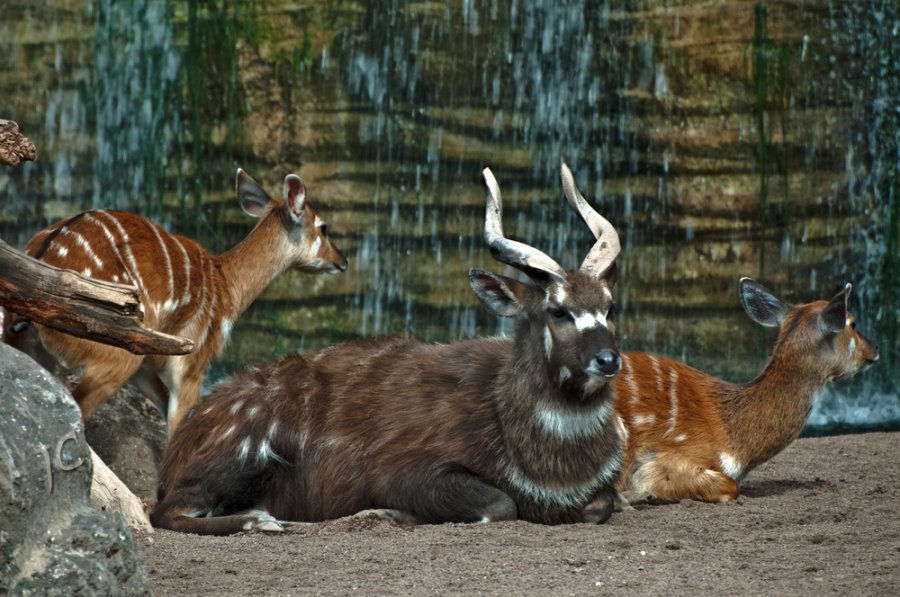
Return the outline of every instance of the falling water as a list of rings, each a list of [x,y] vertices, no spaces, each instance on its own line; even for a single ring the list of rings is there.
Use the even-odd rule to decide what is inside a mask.
[[[508,331],[508,325],[484,312],[468,287],[466,273],[472,266],[511,273],[489,258],[482,241],[484,199],[480,170],[490,165],[502,186],[506,232],[545,251],[569,268],[576,267],[591,243],[588,231],[564,204],[558,179],[559,162],[569,163],[584,194],[617,226],[623,241],[617,296],[622,347],[666,354],[728,379],[747,380],[760,369],[773,339],[742,315],[736,291],[739,276],[753,276],[794,303],[828,297],[849,280],[854,284],[853,307],[863,329],[881,345],[882,361],[858,380],[835,386],[822,397],[810,419],[814,430],[900,424],[896,386],[900,300],[900,207],[898,203],[900,16],[894,2],[719,3],[481,0],[429,4],[399,0],[354,3],[218,2],[211,0],[120,3],[85,1],[81,3],[12,3],[8,12],[19,25],[0,24],[0,92],[10,99],[9,113],[37,143],[40,161],[0,173],[1,236],[19,247],[45,222],[93,206],[120,206],[150,215],[218,250],[236,242],[251,228],[232,201],[234,168],[243,166],[274,195],[287,172],[299,172],[352,268],[337,278],[285,274],[242,317],[213,377],[272,355],[362,336],[408,333],[432,342]]]

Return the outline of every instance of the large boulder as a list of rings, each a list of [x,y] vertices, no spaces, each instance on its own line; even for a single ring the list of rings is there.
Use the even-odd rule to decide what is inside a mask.
[[[0,593],[52,595],[93,594],[111,595],[152,594],[151,584],[125,520],[120,513],[101,513],[90,506],[92,468],[91,452],[85,440],[79,410],[68,391],[48,373],[28,357],[6,345],[0,343]]]
[[[154,403],[131,384],[126,384],[114,393],[111,398],[99,406],[85,426],[85,435],[89,444],[100,458],[123,483],[147,506],[154,504],[158,482],[157,465],[161,462],[167,441],[166,421]]]

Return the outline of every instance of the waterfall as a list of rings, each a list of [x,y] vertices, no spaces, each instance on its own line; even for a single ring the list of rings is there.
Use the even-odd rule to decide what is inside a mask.
[[[483,243],[484,190],[479,173],[490,165],[502,188],[506,234],[545,251],[567,268],[576,268],[594,239],[561,197],[559,162],[567,161],[584,195],[617,227],[623,244],[616,295],[619,315],[618,341],[622,348],[663,354],[733,381],[749,380],[760,370],[775,339],[743,315],[736,287],[740,276],[752,276],[793,303],[829,298],[848,281],[854,284],[851,306],[861,328],[881,349],[881,361],[858,379],[834,385],[819,398],[810,420],[811,430],[900,425],[896,379],[900,358],[900,111],[900,16],[896,2],[714,3],[482,0],[435,4],[393,0],[353,3],[143,1],[49,2],[41,10],[16,2],[0,27],[0,87],[11,113],[38,147],[39,162],[0,173],[0,195],[8,208],[0,217],[0,237],[20,246],[46,222],[95,205],[139,210],[217,250],[240,240],[251,226],[233,203],[234,167],[243,166],[275,196],[286,173],[300,173],[351,269],[328,279],[287,273],[241,318],[213,377],[284,351],[313,349],[350,338],[407,332],[429,342],[510,332],[510,324],[484,312],[467,283],[470,267],[518,275],[492,260]]]

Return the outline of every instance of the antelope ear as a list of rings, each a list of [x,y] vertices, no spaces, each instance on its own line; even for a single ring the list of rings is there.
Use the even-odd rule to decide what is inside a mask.
[[[303,221],[303,217],[306,194],[306,188],[300,177],[294,174],[290,174],[285,177],[283,188],[284,199],[288,207],[288,211],[295,224],[299,224]]]
[[[238,200],[244,212],[253,217],[260,217],[264,212],[270,200],[268,194],[261,188],[259,184],[248,175],[239,167],[236,176],[236,192]]]
[[[749,278],[743,277],[740,281],[740,297],[743,307],[751,319],[757,323],[766,327],[779,327],[791,306],[777,297],[767,289]]]
[[[525,310],[515,292],[518,286],[523,286],[520,282],[482,270],[472,269],[469,273],[470,284],[476,295],[485,307],[493,313],[502,317],[514,317],[521,316]]]
[[[843,330],[847,324],[847,304],[852,287],[851,283],[847,283],[844,288],[833,297],[819,315],[819,326],[821,331],[825,334],[835,334]]]

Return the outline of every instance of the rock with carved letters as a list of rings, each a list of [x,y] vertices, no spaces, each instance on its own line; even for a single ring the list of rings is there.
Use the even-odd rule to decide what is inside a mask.
[[[90,452],[84,438],[80,413],[71,395],[48,373],[27,356],[4,344],[0,344],[0,594],[29,595],[70,595],[74,594],[131,595],[153,594],[149,577],[140,559],[132,536],[121,514],[102,513],[92,508],[89,501],[92,469]]]

